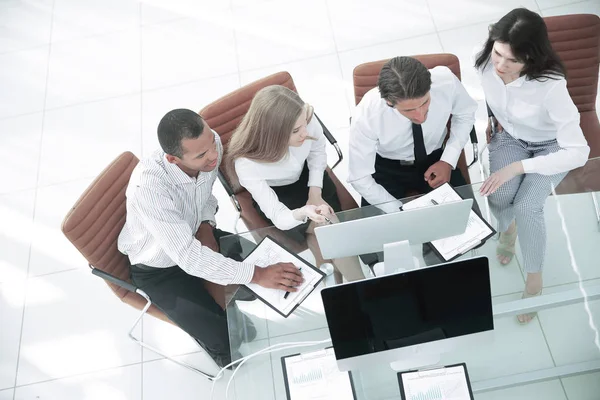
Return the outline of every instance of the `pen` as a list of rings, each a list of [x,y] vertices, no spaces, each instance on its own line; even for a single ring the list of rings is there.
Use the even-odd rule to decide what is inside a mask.
[[[327,223],[328,222],[329,224],[333,224],[333,222],[328,218],[324,216],[324,217]]]
[[[287,292],[285,293],[283,298],[286,299],[287,299],[288,295],[289,297],[290,292],[285,291]],[[300,272],[302,269],[302,267],[300,267],[299,270]]]
[[[439,204],[436,200],[432,199],[431,198],[431,203],[434,205],[439,205]]]

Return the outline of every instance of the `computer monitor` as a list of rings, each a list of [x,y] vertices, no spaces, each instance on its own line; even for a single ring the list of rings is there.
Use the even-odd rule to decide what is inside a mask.
[[[339,369],[345,371],[388,361],[394,370],[404,370],[437,364],[442,353],[451,351],[458,346],[486,345],[493,341],[494,326],[490,284],[489,264],[487,257],[478,257],[365,280],[324,288],[321,293],[329,329]]]
[[[404,269],[410,269],[414,267],[413,257],[409,245],[425,243],[435,240],[450,237],[464,233],[466,229],[473,201],[471,198],[463,200],[443,203],[438,205],[379,215],[317,227],[315,233],[324,259],[331,259],[384,251],[386,273],[392,273]],[[397,268],[390,267],[390,262],[394,264]]]

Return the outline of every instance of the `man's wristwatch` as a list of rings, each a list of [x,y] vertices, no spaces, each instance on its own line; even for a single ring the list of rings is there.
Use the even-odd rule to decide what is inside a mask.
[[[216,228],[216,223],[213,221],[209,220],[205,220],[200,223],[206,223],[210,225],[213,229]]]

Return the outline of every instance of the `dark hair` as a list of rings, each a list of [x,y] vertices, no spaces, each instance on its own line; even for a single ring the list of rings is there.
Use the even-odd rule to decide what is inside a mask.
[[[431,74],[427,68],[419,61],[410,57],[394,57],[383,66],[379,75],[377,84],[382,98],[393,106],[399,101],[407,99],[414,99],[423,97],[430,91],[431,85]]]
[[[204,127],[204,122],[200,115],[188,109],[175,109],[167,113],[161,120],[158,126],[158,140],[163,151],[167,154],[181,158],[183,157],[182,139],[196,139],[203,133]]]
[[[475,63],[476,68],[482,70],[488,65],[493,47],[495,41],[509,44],[516,59],[525,65],[520,75],[526,75],[530,80],[551,79],[558,79],[557,76],[566,77],[566,71],[560,59],[553,49],[548,37],[547,28],[543,19],[540,15],[525,8],[517,8],[507,14],[489,28],[489,36],[482,50],[478,53]]]

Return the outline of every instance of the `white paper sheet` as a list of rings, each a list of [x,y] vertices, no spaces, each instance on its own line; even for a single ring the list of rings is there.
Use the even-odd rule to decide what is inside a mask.
[[[463,254],[474,247],[480,244],[480,242],[494,232],[473,210],[471,210],[466,229],[466,231],[462,234],[434,241],[431,242],[440,254],[445,260],[449,260],[458,255]],[[430,207],[435,206],[432,201],[433,200],[439,204],[463,200],[450,185],[447,183],[428,193],[403,205],[403,209],[408,210],[425,207]]]
[[[290,400],[353,400],[354,397],[348,372],[340,372],[337,367],[334,350],[330,348],[326,349],[285,358],[284,360],[287,373],[287,380],[290,397]]]
[[[471,400],[472,398],[469,392],[466,374],[462,365],[431,370],[402,373],[401,377],[404,390],[404,396],[406,400]]]
[[[281,262],[289,262],[301,269],[301,273],[305,280],[296,292],[291,292],[284,300],[285,291],[277,289],[273,289],[265,288],[256,284],[252,283],[245,285],[283,314],[287,316],[291,310],[309,294],[322,276],[312,268],[301,262],[298,258],[276,243],[267,236],[244,261],[263,268],[267,266]]]

